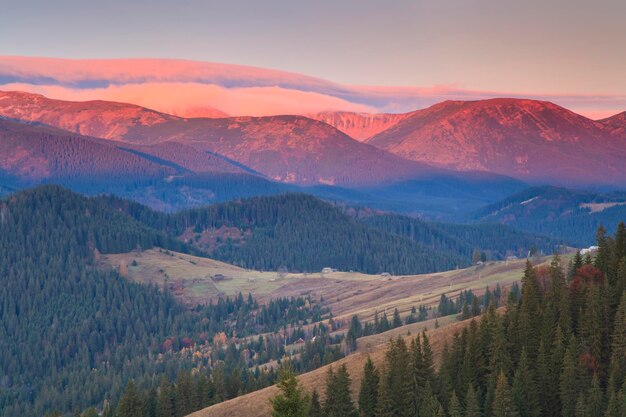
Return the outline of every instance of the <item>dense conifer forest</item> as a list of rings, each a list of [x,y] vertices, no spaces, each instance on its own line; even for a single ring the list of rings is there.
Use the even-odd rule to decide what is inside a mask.
[[[450,269],[471,265],[473,250],[487,251],[492,258],[501,258],[508,254],[525,255],[533,246],[551,253],[555,247],[554,241],[514,231],[508,227],[495,225],[482,225],[470,226],[433,224],[397,215],[372,216],[359,220],[347,214],[341,209],[314,197],[303,194],[286,194],[276,196],[258,197],[213,205],[205,208],[188,210],[169,215],[151,210],[143,206],[113,197],[104,198],[108,204],[126,212],[137,220],[153,228],[164,231],[171,235],[180,236],[186,231],[192,231],[195,236],[189,243],[207,251],[210,257],[252,269],[271,270],[286,266],[290,271],[313,272],[328,266],[346,271],[353,270],[368,273],[416,274]],[[242,235],[237,238],[226,238],[209,248],[201,246],[203,232],[222,227],[237,228]]]
[[[488,206],[482,208],[469,217],[472,221],[505,223],[521,231],[550,237],[574,246],[589,246],[593,244],[595,232],[600,225],[604,225],[610,233],[614,233],[618,223],[624,220],[626,216],[626,195],[622,192],[615,191],[606,193],[577,191],[551,186],[529,188]]]
[[[207,228],[236,227],[249,232],[241,242],[226,241],[210,254],[224,260],[265,269],[284,267],[305,270],[331,266],[378,272],[382,270],[415,272],[446,268],[464,261],[457,253],[436,250],[409,237],[378,230],[313,197],[295,194],[238,201],[167,215],[115,197],[85,197],[55,186],[45,186],[7,196],[0,203],[0,364],[0,415],[40,416],[48,412],[79,413],[94,405],[106,413],[124,415],[127,404],[142,404],[142,410],[152,410],[169,395],[176,408],[175,416],[275,383],[276,371],[261,365],[284,358],[286,345],[301,337],[308,339],[290,362],[295,371],[304,372],[333,361],[350,351],[350,343],[357,337],[382,331],[404,324],[399,317],[382,318],[378,323],[365,323],[358,336],[352,335],[344,342],[321,323],[302,328],[330,317],[323,305],[310,298],[278,299],[260,306],[252,296],[221,299],[215,303],[188,310],[179,305],[167,291],[126,281],[113,271],[96,269],[99,254],[125,252],[155,247],[202,255],[207,250],[192,239],[184,243],[178,238],[191,228],[194,234],[202,234]],[[444,300],[447,314],[476,315],[475,309],[485,309],[490,302],[467,293],[459,301]],[[597,269],[623,277],[623,271],[599,255]],[[419,307],[404,322],[424,320],[429,312]],[[607,237],[605,247],[622,247]],[[140,400],[123,400],[136,394]]]
[[[620,222],[614,237],[608,237],[603,227],[598,230],[596,237],[599,248],[594,257],[577,255],[570,268],[565,268],[557,256],[548,267],[535,268],[529,261],[524,273],[519,298],[511,296],[504,311],[497,310],[494,302],[482,307],[482,315],[454,335],[443,349],[439,366],[435,366],[434,355],[426,332],[408,341],[400,338],[390,340],[383,365],[377,368],[369,359],[365,364],[357,405],[351,399],[349,377],[344,366],[328,373],[325,399],[321,402],[316,392],[311,395],[303,391],[290,371],[282,371],[279,382],[280,394],[272,401],[275,417],[291,416],[340,417],[356,416],[371,417],[542,417],[623,417],[626,413],[626,226]]]
[[[188,250],[185,245],[163,233],[147,227],[96,199],[89,199],[57,187],[47,186],[13,195],[0,203],[0,332],[0,416],[40,416],[51,409],[66,412],[78,411],[106,400],[116,402],[127,381],[132,378],[142,387],[152,386],[160,374],[175,380],[177,373],[195,369],[212,370],[212,364],[223,359],[213,345],[250,334],[271,333],[322,318],[328,313],[311,299],[278,299],[260,307],[252,297],[227,299],[187,312],[167,293],[153,287],[130,283],[114,272],[104,272],[95,268],[94,263],[100,253],[120,252],[157,246],[180,251]],[[221,398],[227,398],[273,381],[272,374],[248,371],[251,366],[282,357],[281,345],[293,335],[283,331],[283,335],[236,345],[235,357],[245,350],[257,354],[254,360],[229,362],[220,370],[230,378],[234,372],[240,386]],[[320,337],[322,356],[331,340]]]
[[[456,224],[432,223],[405,216],[393,214],[367,216],[363,219],[364,223],[384,231],[406,237],[424,244],[431,248],[458,254],[466,259],[471,259],[475,250],[489,253],[489,259],[503,259],[509,256],[520,256],[525,257],[531,248],[541,251],[548,254],[552,253],[557,245],[557,241],[541,236],[520,232],[502,224]]]

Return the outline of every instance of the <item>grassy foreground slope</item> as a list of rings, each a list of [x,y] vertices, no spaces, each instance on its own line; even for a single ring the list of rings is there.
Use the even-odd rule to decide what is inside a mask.
[[[383,363],[388,339],[401,336],[408,342],[419,332],[427,329],[431,345],[435,354],[435,360],[438,361],[445,342],[451,338],[455,332],[468,325],[471,320],[457,322],[449,318],[439,320],[441,327],[434,330],[434,320],[420,323],[415,323],[397,328],[381,334],[361,338],[356,352],[331,364],[302,375],[297,378],[308,392],[315,390],[324,398],[325,381],[328,370],[331,366],[335,369],[344,363],[352,379],[351,392],[355,402],[363,374],[363,365],[369,355],[376,366],[380,367]],[[193,413],[188,417],[269,417],[271,413],[271,406],[269,400],[279,392],[275,385],[222,403],[221,403]],[[408,335],[409,331],[413,336]]]

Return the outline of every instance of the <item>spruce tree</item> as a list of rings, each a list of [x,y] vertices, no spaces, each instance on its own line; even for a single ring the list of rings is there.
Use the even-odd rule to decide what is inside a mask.
[[[521,346],[525,347],[530,358],[534,360],[538,352],[539,342],[539,334],[538,327],[541,322],[539,319],[539,307],[541,299],[540,291],[535,271],[529,260],[527,260],[523,278],[522,279],[522,290],[521,299],[519,305],[519,339]]]
[[[518,412],[520,417],[540,417],[540,411],[539,400],[536,388],[536,383],[534,379],[534,375],[530,367],[528,356],[525,349],[523,349],[514,378],[511,393],[513,403]]]
[[[574,417],[587,417],[588,412],[587,411],[587,400],[585,392],[581,392],[578,397],[577,401],[574,405]]]
[[[471,384],[468,387],[467,392],[465,398],[465,408],[464,417],[481,417],[481,411],[478,396]]]
[[[379,417],[410,417],[414,415],[413,408],[412,384],[410,360],[406,344],[402,338],[398,337],[395,341],[391,340],[385,358],[385,365],[384,372],[381,373],[380,386],[380,392],[378,404],[378,413]]]
[[[361,417],[376,417],[379,383],[379,376],[378,371],[370,357],[368,357],[364,367],[364,372],[358,399],[359,410]]]
[[[609,381],[611,389],[616,390],[626,382],[626,291],[624,291],[615,316],[613,330],[612,334],[611,353],[609,376]]]
[[[191,377],[189,372],[181,372],[178,376],[176,384],[176,413],[177,417],[184,417],[192,412],[192,400],[193,396],[192,391]]]
[[[456,397],[456,393],[453,392],[450,398],[448,406],[448,413],[449,417],[463,417],[463,414],[461,406],[457,396]]]
[[[517,417],[520,415],[512,401],[508,383],[504,373],[500,372],[497,379],[495,394],[492,409],[492,417]]]
[[[603,392],[597,374],[593,376],[592,383],[591,387],[589,391],[587,403],[587,410],[586,417],[604,417],[606,408]]]
[[[445,417],[442,406],[435,395],[429,383],[428,382],[422,393],[420,393],[420,398],[421,400],[419,405],[418,414],[421,417]]]
[[[308,413],[308,417],[323,417],[323,415],[321,405],[319,399],[319,395],[317,392],[317,390],[313,390],[311,397],[311,400],[309,409]]]
[[[563,417],[575,417],[575,407],[579,398],[580,388],[579,374],[580,372],[578,356],[578,351],[575,338],[572,336],[570,339],[569,345],[564,355],[563,366],[560,378],[560,397],[562,406],[561,413]]]
[[[402,326],[402,321],[399,312],[397,308],[395,308],[394,311],[392,321],[392,327],[395,328]]]
[[[175,394],[171,386],[164,375],[161,380],[157,405],[157,417],[176,417]]]
[[[622,411],[619,403],[618,394],[614,391],[612,391],[609,396],[609,399],[606,412],[606,417],[622,417],[621,411]]]
[[[350,378],[345,364],[342,364],[335,374],[331,366],[327,375],[326,386],[326,397],[323,408],[325,417],[354,417],[358,414],[351,399],[350,388]]]
[[[273,408],[272,417],[307,417],[310,400],[302,388],[291,370],[283,368],[280,372],[277,386],[280,391],[276,396],[269,400]]]
[[[135,385],[131,379],[128,383],[119,403],[117,413],[118,417],[137,417],[143,415],[143,405],[141,401]]]

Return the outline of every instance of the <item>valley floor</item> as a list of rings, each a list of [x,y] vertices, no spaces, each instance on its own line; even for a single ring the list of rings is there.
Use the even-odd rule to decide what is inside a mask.
[[[356,272],[304,273],[291,273],[263,272],[245,269],[211,259],[158,249],[119,254],[101,255],[100,262],[102,267],[118,269],[123,276],[134,281],[168,288],[179,300],[190,306],[216,301],[219,296],[235,296],[240,292],[245,296],[250,292],[260,303],[281,297],[295,297],[309,295],[329,308],[335,319],[348,319],[355,314],[363,321],[373,320],[375,312],[390,314],[396,307],[403,316],[414,306],[437,307],[442,294],[455,299],[462,290],[470,290],[480,295],[487,285],[494,289],[497,284],[505,288],[521,278],[525,259],[491,262],[462,269],[430,274],[393,276],[369,275]],[[536,265],[544,262],[546,258],[539,258],[532,262]]]

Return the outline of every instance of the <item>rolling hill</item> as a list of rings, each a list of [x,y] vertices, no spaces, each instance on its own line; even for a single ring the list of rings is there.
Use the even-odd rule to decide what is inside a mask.
[[[593,121],[549,102],[519,99],[491,99],[476,101],[447,101],[412,113],[392,127],[368,139],[368,143],[403,157],[445,168],[460,170],[482,170],[509,176],[532,182],[576,185],[597,184],[626,185],[626,166],[622,163],[626,157],[626,136],[619,134],[615,135],[604,123]]]
[[[284,267],[293,272],[316,272],[327,266],[344,271],[352,270],[372,274],[387,272],[395,274],[411,274],[438,271],[471,264],[472,250],[476,248],[489,252],[493,259],[503,258],[508,254],[525,254],[533,245],[551,254],[555,241],[514,231],[507,227],[498,225],[479,225],[467,226],[430,223],[398,215],[372,215],[359,220],[346,210],[305,194],[287,194],[244,199],[166,215],[126,201],[110,198],[107,202],[150,227],[178,237],[213,258],[246,268],[264,271]]]
[[[557,187],[546,186],[542,187],[532,187],[503,200],[479,210],[472,216],[472,220],[491,223],[496,222],[509,225],[519,230],[552,237],[572,245],[581,246],[588,246],[593,243],[596,229],[601,225],[605,227],[612,233],[616,224],[626,218],[626,194],[622,192],[609,193],[576,191]]]

